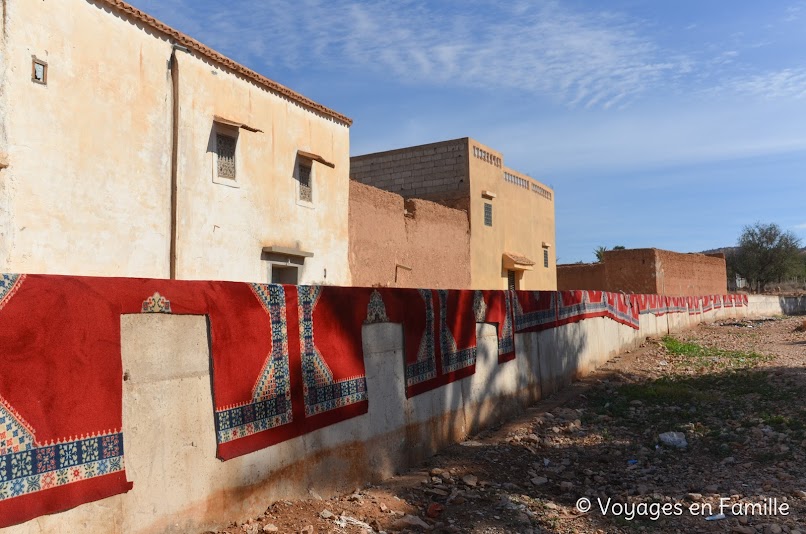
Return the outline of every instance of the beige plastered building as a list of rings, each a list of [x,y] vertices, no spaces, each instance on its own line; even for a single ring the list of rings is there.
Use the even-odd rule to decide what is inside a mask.
[[[0,0],[2,19],[0,50],[0,272],[15,272],[300,283],[350,284],[348,253],[349,119],[240,65],[119,0]]]
[[[555,221],[554,191],[546,185],[524,174],[505,166],[503,154],[470,138],[447,141],[352,157],[350,175],[353,180],[399,194],[405,198],[416,198],[434,201],[450,207],[467,210],[470,229],[470,265],[457,265],[456,269],[469,269],[472,289],[503,289],[509,287],[528,290],[556,290]]]

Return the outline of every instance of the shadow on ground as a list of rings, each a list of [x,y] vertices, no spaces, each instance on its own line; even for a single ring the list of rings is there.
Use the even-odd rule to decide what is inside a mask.
[[[744,366],[725,368],[718,363],[700,375],[672,374],[649,380],[621,372],[602,377],[585,392],[551,414],[541,413],[541,404],[531,411],[528,417],[444,451],[429,462],[437,477],[424,471],[419,475],[428,481],[413,489],[401,488],[397,496],[426,511],[432,502],[445,507],[437,519],[453,532],[619,532],[735,531],[755,532],[755,526],[777,533],[775,526],[806,530],[806,488],[806,406],[806,370],[799,367],[752,367],[759,362],[750,361]],[[681,450],[659,444],[658,435],[672,431],[684,433],[689,445]],[[588,514],[577,514],[574,503],[586,496],[594,506]],[[709,523],[704,517],[724,511],[727,518]],[[461,481],[467,474],[478,479],[476,487]],[[609,498],[612,507],[604,515],[597,503],[607,504]],[[749,511],[741,521],[736,511]],[[645,511],[632,516],[633,506]],[[665,503],[670,515],[659,513]]]

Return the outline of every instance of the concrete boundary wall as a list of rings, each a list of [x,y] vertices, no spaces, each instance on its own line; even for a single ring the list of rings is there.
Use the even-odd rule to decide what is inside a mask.
[[[367,482],[377,482],[423,460],[440,449],[525,408],[594,370],[614,355],[639,345],[646,336],[660,336],[719,319],[806,312],[806,299],[750,296],[748,307],[720,309],[699,314],[641,315],[638,331],[605,318],[588,319],[541,332],[515,335],[516,359],[499,365],[496,325],[477,323],[477,359],[475,375],[406,400],[402,325],[387,323],[363,326],[363,344],[369,402],[368,413],[223,463],[217,460],[210,381],[209,324],[204,316],[156,315],[121,315],[122,364],[125,370],[123,419],[128,477],[135,483],[132,491],[2,530],[3,534],[125,532],[200,532],[259,514],[274,500],[308,497],[310,489],[323,496],[350,490]]]

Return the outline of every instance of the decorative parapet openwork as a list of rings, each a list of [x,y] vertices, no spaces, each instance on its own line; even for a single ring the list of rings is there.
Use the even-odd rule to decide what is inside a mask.
[[[525,179],[510,173],[504,170],[504,179],[508,182],[528,190],[529,188],[529,182]]]
[[[552,200],[552,193],[546,189],[534,183],[532,183],[531,188],[532,186],[532,191],[542,196],[548,200]]]
[[[479,147],[473,146],[473,152],[474,156],[487,162],[499,168],[503,167],[501,158]]]
[[[504,171],[504,180],[509,183],[528,190],[531,189],[531,191],[549,200],[552,200],[552,192],[531,181],[506,171]]]

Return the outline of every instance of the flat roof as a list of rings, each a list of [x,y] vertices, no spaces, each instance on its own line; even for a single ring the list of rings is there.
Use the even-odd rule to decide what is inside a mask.
[[[390,154],[403,153],[413,150],[436,147],[444,145],[449,145],[466,142],[469,146],[471,142],[493,152],[497,155],[500,155],[503,161],[503,153],[493,148],[470,137],[463,137],[458,138],[415,145],[351,156],[350,160],[360,160],[364,158],[375,158]],[[529,175],[508,167],[502,163],[501,167],[504,172],[508,172],[522,178],[534,183],[538,186],[554,194],[554,189],[541,181]]]

